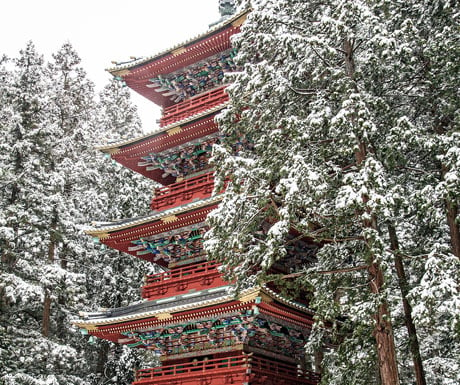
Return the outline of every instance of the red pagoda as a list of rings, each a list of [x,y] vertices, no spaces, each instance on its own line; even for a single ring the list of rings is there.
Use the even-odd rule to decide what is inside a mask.
[[[207,229],[206,217],[219,203],[219,194],[213,195],[213,171],[208,161],[213,146],[221,138],[214,117],[228,103],[224,73],[238,69],[233,61],[234,53],[229,38],[239,30],[248,12],[226,16],[229,0],[220,2],[225,19],[202,34],[155,56],[119,65],[109,70],[117,79],[163,108],[159,129],[147,135],[99,148],[121,164],[163,185],[155,190],[151,204],[152,214],[146,217],[129,219],[97,226],[87,232],[103,244],[159,265],[164,269],[163,273],[146,276],[142,292],[143,301],[131,306],[84,314],[74,324],[93,336],[133,347],[148,349],[158,356],[162,366],[136,371],[135,385],[181,384],[185,385],[252,384],[317,384],[319,375],[306,369],[304,347],[311,328],[313,314],[304,303],[287,300],[270,287],[254,287],[235,295],[230,291],[232,284],[224,281],[217,262],[207,260],[203,245],[203,236]],[[293,257],[309,259],[311,245],[302,242],[293,252]]]

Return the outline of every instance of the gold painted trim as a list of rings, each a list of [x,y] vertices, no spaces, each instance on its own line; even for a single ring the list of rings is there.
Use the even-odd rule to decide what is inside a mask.
[[[72,324],[82,329],[86,329],[87,331],[92,332],[99,331],[98,326],[93,324],[89,324],[74,322],[72,322]]]
[[[260,297],[262,302],[267,303],[271,303],[275,300],[272,297],[267,294],[263,292],[260,292],[258,296]]]
[[[130,74],[130,70],[126,69],[122,69],[124,70],[115,71],[111,73],[115,76],[119,76],[122,77],[126,75]]]
[[[94,236],[100,239],[100,240],[109,238],[110,236],[110,234],[104,231],[92,230],[87,230],[84,232],[88,235]]]
[[[257,288],[247,294],[244,295],[238,298],[238,299],[241,303],[245,303],[252,302],[259,296],[260,292],[260,288]]]
[[[170,313],[161,313],[154,316],[159,320],[167,320],[173,318],[173,315]]]
[[[168,216],[161,218],[161,221],[164,223],[170,223],[174,222],[178,220],[178,217],[175,215],[172,215]]]
[[[242,25],[245,21],[247,17],[248,14],[246,12],[245,14],[238,18],[234,21],[232,22],[232,26],[234,27],[238,27]]]
[[[177,126],[177,127],[172,128],[166,131],[166,132],[168,135],[169,136],[175,135],[176,134],[182,132],[182,128],[181,126]]]
[[[187,48],[183,47],[181,47],[176,49],[172,51],[171,50],[171,54],[174,56],[177,56],[186,52],[187,52]]]
[[[111,148],[106,150],[105,152],[106,152],[111,155],[115,154],[119,152],[120,152],[120,148],[116,147],[115,148]]]

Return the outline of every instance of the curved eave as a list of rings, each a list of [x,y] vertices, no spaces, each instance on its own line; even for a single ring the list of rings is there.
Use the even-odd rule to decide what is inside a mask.
[[[166,75],[186,67],[190,65],[227,50],[231,48],[230,36],[238,32],[247,15],[248,11],[244,11],[207,31],[207,32],[179,45],[148,58],[122,64],[107,70],[114,76],[121,79],[132,89],[156,104],[165,107],[175,104],[170,98],[147,87],[151,83],[149,79],[162,75]]]
[[[146,167],[139,166],[142,157],[154,153],[159,153],[187,143],[196,139],[202,137],[218,132],[218,127],[214,120],[215,114],[229,103],[228,102],[170,125],[166,126],[161,129],[146,135],[123,142],[116,143],[106,146],[96,148],[110,155],[113,159],[124,166],[149,178],[163,185],[167,185],[176,182],[176,178],[171,177],[162,178],[163,171],[159,169],[155,170],[147,170]]]
[[[174,54],[179,49],[183,47],[188,47],[225,28],[230,25],[238,26],[242,24],[249,12],[248,10],[244,10],[227,19],[220,23],[215,25],[209,29],[207,31],[189,39],[170,48],[148,57],[138,59],[117,65],[113,67],[105,69],[114,76],[118,76],[119,71],[128,70],[132,70],[138,67],[154,61],[156,61],[166,56]]]
[[[171,324],[179,322],[184,319],[188,320],[208,317],[212,314],[228,311],[235,307],[235,305],[248,304],[255,305],[263,309],[269,314],[276,314],[276,317],[289,322],[293,322],[298,325],[311,325],[313,320],[304,318],[305,313],[312,317],[313,313],[306,307],[284,299],[282,303],[285,307],[283,310],[275,309],[272,305],[274,301],[279,301],[282,297],[278,295],[274,296],[272,292],[260,287],[245,289],[236,299],[233,294],[228,292],[228,285],[213,289],[223,294],[209,300],[191,302],[175,306],[174,302],[168,307],[162,307],[157,310],[142,312],[116,317],[104,317],[104,312],[83,314],[85,318],[79,319],[72,322],[75,326],[92,331],[118,332],[123,329],[130,329],[142,327],[148,327],[154,324]],[[208,309],[204,312],[201,310],[212,306],[220,306],[211,311]]]
[[[134,242],[149,237],[164,234],[169,234],[183,228],[196,226],[200,227],[205,221],[209,213],[216,208],[221,197],[217,196],[187,204],[146,217],[114,223],[105,224],[97,228],[91,229],[86,231],[87,234],[98,238],[100,242],[109,247],[145,260],[166,267],[170,264],[168,258],[159,257],[152,253],[142,253],[135,247]]]
[[[305,305],[295,301],[287,299],[280,294],[267,287],[264,285],[262,289],[268,296],[274,300],[275,300],[284,305],[297,310],[303,313],[309,314],[309,315],[313,316],[314,314],[313,310],[312,310]]]
[[[192,115],[184,119],[159,128],[147,134],[127,140],[96,147],[96,149],[108,154],[114,154],[145,142],[145,141],[154,139],[161,136],[170,136],[180,132],[184,127],[182,126],[187,126],[196,121],[201,120],[209,115],[214,114],[227,106],[229,103],[228,101],[219,105],[194,115]]]
[[[87,319],[83,318],[72,322],[76,326],[90,330],[110,325],[117,326],[124,323],[130,323],[144,320],[159,321],[163,321],[172,319],[174,315],[179,316],[181,313],[193,311],[199,313],[200,309],[212,306],[219,305],[236,301],[232,294],[227,294],[228,286],[217,288],[221,294],[211,299],[207,300],[193,301],[189,303],[178,305],[173,303],[169,306],[164,307],[160,307],[156,310],[143,312],[116,317],[109,317],[91,318],[101,316],[104,313],[90,313],[86,314]]]
[[[220,195],[213,197],[170,209],[148,216],[111,222],[102,224],[96,227],[91,228],[85,231],[86,234],[103,239],[110,237],[112,233],[114,233],[135,228],[139,226],[161,221],[164,223],[174,221],[174,217],[178,215],[209,206],[217,204],[222,198]]]

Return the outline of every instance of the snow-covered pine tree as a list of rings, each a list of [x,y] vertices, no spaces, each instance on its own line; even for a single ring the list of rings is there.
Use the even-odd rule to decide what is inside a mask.
[[[452,384],[460,382],[459,372],[460,342],[459,324],[460,306],[458,289],[460,273],[458,260],[460,240],[458,211],[460,191],[459,158],[459,102],[457,85],[460,80],[460,43],[454,31],[460,21],[456,2],[413,2],[402,4],[394,3],[389,7],[394,27],[398,32],[397,47],[395,51],[395,70],[388,77],[389,81],[395,83],[393,110],[398,121],[391,135],[404,145],[393,171],[406,189],[403,194],[411,197],[408,204],[401,204],[396,213],[401,243],[400,253],[404,259],[410,279],[408,283],[409,298],[413,305],[413,314],[419,335],[421,356],[426,370],[427,384]]]
[[[93,147],[105,137],[107,130],[122,131],[127,135],[139,134],[139,123],[126,91],[110,85],[104,92],[105,102],[96,103],[93,87],[80,65],[80,59],[70,44],[64,44],[47,67],[30,42],[17,60],[2,59],[0,70],[1,125],[0,178],[0,250],[1,256],[0,315],[0,382],[10,385],[29,384],[80,384],[107,383],[104,372],[113,383],[130,383],[117,368],[134,360],[124,353],[111,354],[109,373],[105,369],[108,356],[101,355],[99,345],[92,345],[71,327],[70,320],[81,310],[93,310],[102,303],[109,308],[119,306],[122,297],[132,299],[140,286],[142,270],[131,258],[103,250],[82,232],[93,219],[107,220],[136,215],[147,210],[150,186],[143,180],[137,190],[122,170],[97,157]],[[110,267],[115,259],[115,271]],[[103,295],[100,288],[108,290]]]
[[[78,383],[78,378],[72,378],[71,370],[78,369],[80,358],[75,349],[62,343],[57,335],[53,338],[47,338],[45,328],[48,318],[46,300],[51,281],[56,282],[66,279],[64,272],[47,262],[54,257],[52,225],[55,217],[53,202],[55,192],[52,182],[54,175],[52,164],[54,131],[50,123],[47,109],[51,100],[47,71],[42,57],[36,51],[30,42],[13,63],[13,68],[8,72],[10,78],[7,102],[8,119],[2,127],[2,164],[3,168],[1,209],[2,221],[2,278],[1,282],[2,322],[2,345],[1,349],[2,363],[1,379],[7,384],[38,383],[42,380],[53,384],[67,372],[67,383]]]
[[[223,261],[240,284],[253,284],[265,280],[264,274],[273,263],[286,255],[287,234],[291,228],[322,244],[314,268],[299,267],[298,284],[314,289],[311,304],[318,313],[318,321],[310,342],[311,347],[320,346],[319,337],[329,333],[322,327],[325,320],[342,319],[335,329],[341,346],[324,354],[324,384],[399,383],[391,324],[403,340],[397,346],[408,346],[401,301],[410,289],[412,305],[417,304],[418,326],[443,325],[441,334],[455,336],[453,329],[458,323],[458,264],[451,258],[455,242],[445,243],[449,233],[444,208],[449,206],[446,198],[459,197],[457,192],[455,134],[447,129],[443,143],[450,143],[451,164],[449,170],[450,190],[434,200],[431,196],[433,180],[431,162],[439,161],[440,154],[433,150],[433,132],[426,131],[427,114],[420,115],[424,103],[413,102],[422,86],[425,97],[434,98],[443,111],[459,111],[454,98],[455,67],[451,59],[437,59],[443,47],[458,47],[451,29],[456,17],[451,4],[374,1],[325,1],[317,2],[260,0],[241,4],[254,8],[234,42],[239,52],[237,59],[243,70],[229,77],[231,105],[219,118],[221,127],[228,138],[226,145],[215,147],[214,158],[220,183],[226,178],[232,179],[218,210],[209,218],[212,226],[206,245],[212,257]],[[443,352],[444,336],[429,338],[425,331],[422,335],[422,359],[434,361],[428,370],[429,383],[454,383],[457,374],[444,370],[459,353],[457,337],[452,352]],[[416,86],[427,47],[431,63],[439,63],[427,77],[437,76],[445,91],[441,92],[426,77]],[[409,285],[402,295],[394,267],[395,254],[404,255]],[[413,371],[401,369],[411,366],[411,356],[406,350],[398,357],[402,383],[412,383]],[[241,151],[235,157],[233,144],[243,136],[252,140],[255,149]],[[424,179],[406,172],[412,168],[426,172]],[[417,24],[437,25],[438,34],[429,33],[431,27],[420,28]],[[264,235],[259,231],[263,222],[272,224]],[[433,311],[433,304],[442,305],[440,314]],[[438,294],[448,305],[444,306],[435,298]],[[392,244],[391,233],[401,242]],[[427,285],[434,285],[435,291],[426,290]]]
[[[82,199],[91,221],[105,221],[147,215],[151,198],[152,184],[145,178],[106,158],[101,152],[95,150],[87,155],[86,163],[91,167],[86,177],[92,182],[86,190]],[[151,265],[141,261],[130,255],[111,249],[106,249],[94,243],[87,245],[86,263],[88,280],[87,290],[91,301],[89,309],[93,310],[99,307],[110,308],[125,306],[140,299],[139,289],[142,283],[143,275],[149,272]],[[99,93],[98,113],[92,124],[91,135],[86,139],[94,146],[115,142],[141,135],[142,131],[136,108],[131,101],[128,89],[119,81],[113,80]],[[117,346],[106,341],[98,340],[95,346],[97,355],[95,372],[97,383],[131,384],[132,380],[132,368],[142,360],[142,355],[138,351]],[[93,241],[86,236],[87,241]]]
[[[80,59],[70,43],[65,43],[57,53],[53,55],[53,60],[49,63],[50,85],[50,101],[47,108],[48,125],[52,130],[52,153],[50,159],[51,175],[49,183],[52,187],[52,194],[49,198],[49,203],[52,208],[53,214],[49,228],[50,234],[49,257],[50,269],[60,269],[65,278],[61,283],[53,282],[45,298],[45,310],[49,311],[52,295],[56,304],[53,314],[56,332],[64,336],[69,336],[70,320],[69,316],[73,313],[72,307],[82,302],[77,288],[81,287],[84,280],[80,257],[82,250],[78,225],[87,218],[83,209],[80,205],[79,195],[84,187],[84,170],[88,167],[83,161],[82,153],[87,152],[88,145],[85,140],[85,132],[89,131],[90,118],[95,114],[93,84],[86,78],[86,74],[80,65]],[[48,320],[44,319],[44,335],[48,335],[51,326]],[[56,273],[52,276],[60,276]]]

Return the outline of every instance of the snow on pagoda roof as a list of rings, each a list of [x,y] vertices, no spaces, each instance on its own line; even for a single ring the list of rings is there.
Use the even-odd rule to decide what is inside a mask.
[[[216,112],[226,107],[230,103],[227,101],[223,103],[201,112],[165,126],[159,127],[148,133],[144,135],[126,140],[121,141],[101,146],[97,146],[96,149],[106,153],[114,153],[122,147],[124,147],[144,141],[153,137],[172,130],[175,128],[188,123],[206,116]]]
[[[147,300],[135,305],[128,306],[123,308],[110,309],[106,311],[91,313],[82,313],[83,318],[72,322],[76,325],[103,325],[152,317],[167,313],[170,314],[194,309],[234,300],[233,295],[229,294],[228,290],[231,286],[220,286],[222,287],[213,288],[156,300]]]
[[[165,319],[172,318],[172,314],[224,303],[234,301],[235,299],[243,303],[256,302],[254,303],[277,301],[289,307],[311,315],[314,315],[313,311],[306,306],[294,301],[289,300],[265,286],[261,287],[252,287],[242,291],[236,299],[230,289],[232,286],[220,286],[220,287],[184,294],[152,301],[147,300],[142,303],[121,308],[112,309],[93,313],[80,313],[83,318],[72,321],[72,323],[77,326],[90,329],[100,326],[132,321],[154,317],[161,319]],[[168,317],[164,318],[166,314]]]
[[[223,28],[228,25],[232,24],[237,25],[241,25],[244,21],[247,14],[250,10],[244,10],[231,17],[226,19],[220,23],[214,25],[205,32],[200,34],[170,48],[148,57],[144,58],[138,58],[128,62],[119,63],[114,67],[109,68],[105,69],[113,75],[117,75],[120,71],[129,70],[160,58],[168,54],[174,54],[183,47],[194,43]]]
[[[171,218],[175,218],[175,215],[199,208],[211,205],[218,202],[223,198],[219,195],[213,197],[202,199],[199,201],[190,203],[162,211],[162,212],[147,216],[119,220],[111,222],[93,223],[93,227],[85,231],[87,234],[100,237],[110,232],[118,231],[158,220],[162,220],[166,222]]]

